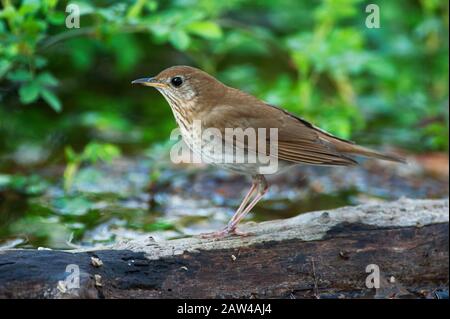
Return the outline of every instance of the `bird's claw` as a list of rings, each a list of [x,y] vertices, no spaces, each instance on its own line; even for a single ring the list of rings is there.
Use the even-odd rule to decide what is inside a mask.
[[[253,235],[253,233],[245,232],[240,231],[235,228],[231,228],[227,227],[222,230],[217,232],[213,232],[209,233],[201,234],[201,238],[208,239],[219,239],[235,235],[245,237]]]

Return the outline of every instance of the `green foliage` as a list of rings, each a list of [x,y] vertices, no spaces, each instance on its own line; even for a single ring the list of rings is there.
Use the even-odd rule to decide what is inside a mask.
[[[31,0],[17,1],[3,0],[0,13],[0,153],[9,154],[30,141],[49,149],[49,160],[61,161],[61,154],[67,145],[82,146],[96,140],[102,143],[117,144],[128,152],[143,151],[149,144],[166,140],[170,131],[175,126],[170,110],[158,94],[147,89],[133,87],[129,84],[134,78],[153,75],[170,65],[187,64],[202,68],[230,85],[235,86],[300,115],[333,133],[365,143],[388,143],[416,151],[448,150],[448,2],[426,0],[418,2],[381,0],[377,2],[381,13],[381,29],[368,29],[365,25],[367,3],[361,0],[317,1],[252,1],[248,0],[216,1],[199,0],[75,1],[80,9],[80,28],[69,29],[65,26],[67,1],[46,0],[40,1]]]
[[[9,230],[10,232],[28,239],[39,246],[40,243],[47,245],[51,245],[52,247],[61,249],[64,248],[66,249],[70,247],[69,244],[71,235],[67,226],[60,223],[57,219],[51,218],[47,218],[40,216],[30,215],[16,221],[10,225]]]
[[[0,27],[2,44],[0,48],[0,80],[5,77],[10,81],[19,86],[19,91],[20,101],[24,104],[28,104],[34,102],[40,97],[46,101],[58,113],[61,109],[61,103],[57,96],[52,91],[54,87],[58,85],[56,78],[49,72],[44,70],[48,63],[48,59],[43,55],[38,52],[38,43],[44,38],[49,27],[53,25],[61,25],[64,21],[64,15],[56,9],[57,1],[48,0],[46,1],[23,1],[19,6],[15,6],[13,2],[5,0],[3,3],[3,8],[0,12]]]
[[[161,220],[157,221],[153,222],[155,223],[146,224],[142,225],[144,230],[149,232],[153,231],[164,230],[174,229],[174,225],[171,223],[167,221]]]
[[[186,64],[198,67],[214,75],[227,84],[241,89],[295,113],[340,136],[353,139],[362,144],[392,144],[415,152],[448,151],[448,12],[449,2],[441,0],[377,0],[381,15],[381,29],[368,29],[365,25],[367,0],[330,0],[310,1],[288,0],[233,0],[221,1],[199,0],[76,0],[0,0],[0,200],[0,241],[10,236],[19,236],[33,244],[68,249],[71,236],[83,242],[83,233],[101,227],[94,242],[109,242],[115,238],[112,229],[121,227],[143,231],[177,230],[177,221],[158,215],[158,208],[150,213],[141,207],[141,203],[124,203],[123,198],[131,198],[135,189],[128,184],[112,183],[114,187],[107,187],[111,179],[92,164],[111,161],[123,152],[127,157],[147,155],[149,164],[143,172],[151,171],[145,185],[165,185],[175,178],[166,155],[172,144],[168,142],[169,133],[176,125],[165,100],[154,90],[129,85],[133,79],[154,75],[170,65]],[[66,28],[66,7],[70,2],[80,7],[80,28]],[[58,189],[60,166],[64,165],[64,193]],[[107,237],[101,235],[106,224],[109,229]],[[139,193],[146,186],[139,184]],[[129,180],[137,177],[130,172]]]
[[[0,174],[0,192],[7,189],[12,190],[28,195],[38,195],[43,193],[48,187],[48,183],[38,176],[36,175],[32,175],[28,176],[18,175]]]
[[[64,190],[69,191],[73,183],[75,177],[79,169],[81,164],[86,163],[94,164],[100,161],[106,162],[110,162],[121,154],[120,150],[117,146],[110,144],[102,144],[94,142],[87,144],[81,153],[77,153],[69,146],[66,147],[65,151],[67,162],[66,167],[64,171]]]
[[[84,197],[77,196],[75,197],[63,197],[55,199],[53,203],[54,208],[57,213],[63,215],[78,216],[85,215],[92,207],[92,203]]]

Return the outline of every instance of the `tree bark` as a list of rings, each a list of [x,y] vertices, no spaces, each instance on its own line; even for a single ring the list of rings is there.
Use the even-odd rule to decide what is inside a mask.
[[[449,261],[449,215],[448,200],[415,200],[403,199],[395,202],[347,207],[334,210],[307,213],[289,219],[243,225],[242,230],[254,233],[248,237],[233,237],[217,240],[202,239],[197,237],[157,242],[150,237],[146,240],[122,242],[102,249],[65,251],[12,249],[0,251],[0,298],[329,298],[374,297],[381,298],[404,297],[433,297],[436,291],[448,291]],[[379,277],[380,288],[368,288],[367,284],[376,284]]]

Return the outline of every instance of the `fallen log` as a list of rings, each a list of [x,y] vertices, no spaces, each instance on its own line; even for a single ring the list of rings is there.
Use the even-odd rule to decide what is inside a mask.
[[[346,207],[334,210],[306,213],[290,219],[242,225],[243,230],[254,234],[248,237],[232,237],[219,240],[202,239],[196,237],[157,242],[150,237],[146,240],[122,242],[102,249],[69,251],[12,249],[0,251],[0,298],[334,298],[367,297],[389,298],[396,297],[432,297],[435,291],[448,291],[449,261],[449,213],[448,200],[416,200],[402,199],[395,202]]]

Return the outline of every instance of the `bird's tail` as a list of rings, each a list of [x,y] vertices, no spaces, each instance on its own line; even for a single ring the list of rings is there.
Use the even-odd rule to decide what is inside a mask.
[[[397,162],[402,163],[407,163],[406,159],[403,157],[398,155],[377,151],[372,149],[357,145],[353,144],[354,145],[348,145],[348,144],[344,146],[344,149],[340,150],[346,153],[361,155],[366,157],[370,157],[384,160]]]
[[[398,155],[387,153],[382,152],[365,147],[358,145],[351,141],[339,138],[327,132],[321,130],[319,131],[322,135],[322,138],[333,144],[337,151],[346,154],[352,154],[361,155],[367,157],[396,162],[403,163],[408,163],[404,157]]]

